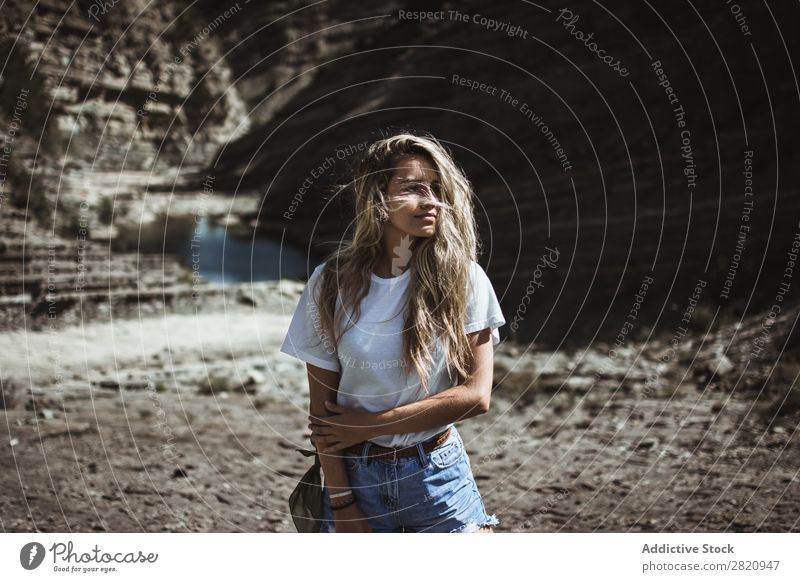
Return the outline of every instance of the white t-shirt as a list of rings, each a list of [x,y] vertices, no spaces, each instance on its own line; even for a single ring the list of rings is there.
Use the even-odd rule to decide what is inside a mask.
[[[311,288],[318,299],[319,289],[314,288],[323,270],[322,263],[313,272],[301,296],[280,351],[324,369],[341,372],[337,403],[346,406],[356,406],[371,411],[383,411],[420,400],[456,385],[457,379],[448,373],[443,351],[438,341],[434,348],[435,365],[428,382],[429,394],[421,385],[419,376],[409,358],[402,353],[404,312],[411,269],[393,278],[381,278],[372,273],[370,290],[362,302],[360,319],[341,337],[337,351],[323,329],[316,305],[311,299]],[[493,347],[499,343],[498,328],[506,323],[490,280],[478,262],[472,261],[471,294],[465,326],[466,334],[490,327]],[[425,440],[448,428],[451,424],[423,432],[383,435],[371,440],[377,444],[390,447],[405,447]],[[345,328],[351,324],[344,318]],[[406,378],[406,369],[410,366],[410,372]],[[338,299],[337,310],[342,305]]]

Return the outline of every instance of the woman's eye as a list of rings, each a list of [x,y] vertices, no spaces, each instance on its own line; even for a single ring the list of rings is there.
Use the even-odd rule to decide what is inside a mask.
[[[416,184],[409,184],[402,187],[400,193],[405,196],[429,197],[431,193],[435,198],[439,198],[441,193],[441,189],[438,183],[431,184],[430,186],[418,183]]]

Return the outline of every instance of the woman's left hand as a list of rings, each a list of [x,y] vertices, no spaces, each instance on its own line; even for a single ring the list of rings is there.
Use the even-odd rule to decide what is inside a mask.
[[[330,453],[370,439],[374,437],[375,422],[374,413],[361,408],[343,406],[327,401],[324,406],[333,414],[327,417],[309,416],[312,441],[319,453]]]

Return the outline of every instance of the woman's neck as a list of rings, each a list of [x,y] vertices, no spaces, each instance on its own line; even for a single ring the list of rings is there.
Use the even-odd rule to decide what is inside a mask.
[[[385,278],[390,278],[401,275],[409,268],[408,264],[401,265],[402,261],[397,260],[396,264],[392,265],[392,259],[390,258],[383,257],[375,267],[374,272],[378,277]],[[396,256],[395,259],[399,259]]]

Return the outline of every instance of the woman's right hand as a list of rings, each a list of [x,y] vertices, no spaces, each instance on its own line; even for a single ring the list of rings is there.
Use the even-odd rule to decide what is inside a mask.
[[[372,530],[364,513],[358,507],[356,502],[344,508],[333,511],[335,529],[336,533],[370,533]]]

